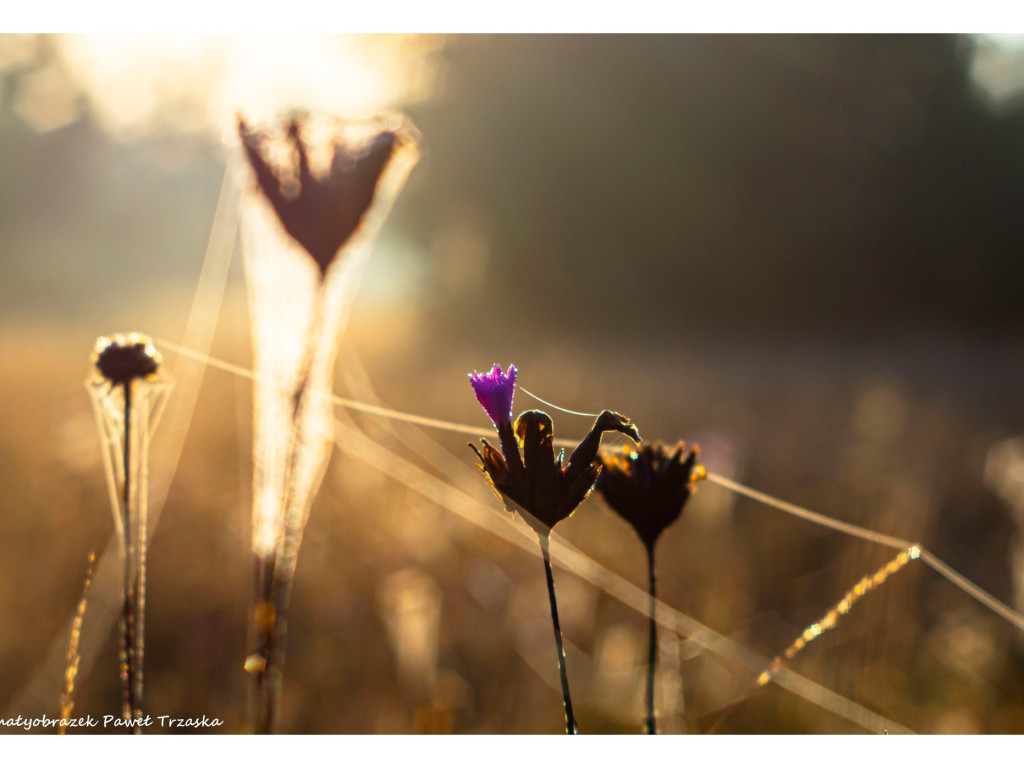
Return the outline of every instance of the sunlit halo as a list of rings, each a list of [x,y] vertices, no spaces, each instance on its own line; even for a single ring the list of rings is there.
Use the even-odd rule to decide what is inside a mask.
[[[97,118],[111,133],[133,135],[157,127],[221,134],[240,110],[256,122],[270,119],[284,110],[303,108],[354,117],[366,117],[388,107],[426,96],[432,80],[429,54],[437,48],[438,40],[414,36],[281,35],[277,36],[162,35],[79,35],[59,37],[58,50],[71,76],[89,96]]]
[[[973,35],[974,45],[969,73],[972,81],[991,110],[999,111],[1019,102],[1024,95],[1024,35],[996,34]]]

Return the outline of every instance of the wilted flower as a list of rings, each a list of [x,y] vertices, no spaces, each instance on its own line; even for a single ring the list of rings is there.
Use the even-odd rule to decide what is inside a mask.
[[[162,361],[162,357],[148,337],[138,333],[131,333],[126,335],[116,334],[111,337],[98,337],[94,350],[92,361],[99,374],[114,384],[124,384],[134,379],[144,379],[156,374]]]
[[[324,275],[342,247],[353,235],[373,202],[378,182],[397,148],[404,140],[403,135],[391,130],[382,130],[364,144],[359,146],[335,140],[327,147],[330,157],[325,174],[316,174],[311,168],[309,149],[302,135],[305,124],[296,116],[288,123],[287,136],[294,150],[285,162],[271,165],[267,134],[250,131],[244,119],[239,119],[238,128],[248,160],[260,189],[272,206],[286,232],[308,252]]]
[[[492,447],[486,439],[482,439],[482,451],[470,443],[482,463],[478,465],[489,484],[513,514],[517,510],[538,535],[544,562],[565,710],[567,733],[575,735],[578,731],[572,708],[550,558],[550,533],[555,524],[571,515],[590,493],[601,470],[601,464],[597,459],[601,436],[608,431],[619,431],[639,443],[639,433],[629,419],[617,413],[605,411],[599,415],[591,430],[565,462],[563,450],[555,457],[552,419],[543,412],[532,410],[521,413],[513,426],[511,416],[517,370],[511,365],[506,375],[496,364],[489,374],[473,373],[469,378],[477,398],[499,433],[501,452]]]
[[[696,463],[699,451],[695,448],[687,453],[684,442],[679,442],[672,450],[661,444],[645,444],[636,449],[625,448],[620,453],[602,452],[600,458],[604,470],[596,486],[611,508],[632,526],[640,538],[649,549],[653,549],[662,532],[678,518],[693,489],[694,483],[705,476],[705,469]]]
[[[496,450],[483,438],[482,451],[471,445],[482,462],[479,466],[491,486],[497,491],[511,511],[528,512],[524,517],[539,534],[546,535],[555,524],[571,515],[590,493],[602,469],[597,457],[602,433],[617,430],[637,442],[641,439],[630,419],[611,411],[604,411],[599,415],[590,431],[566,462],[562,450],[556,458],[553,445],[553,426],[551,418],[541,411],[531,410],[520,414],[513,429],[509,424],[508,431],[516,440],[501,439],[502,452]],[[498,435],[503,437],[500,426]]]
[[[147,466],[149,439],[168,388],[166,379],[159,375],[162,358],[148,337],[138,333],[97,338],[92,357],[94,372],[86,382],[97,418],[122,568],[121,615],[119,623],[119,671],[122,699],[122,713],[133,733],[142,733],[142,720],[146,566],[148,541]]]
[[[255,700],[252,708],[256,732],[271,732],[280,694],[287,630],[287,608],[305,525],[330,457],[333,411],[330,397],[340,330],[345,324],[374,237],[418,156],[415,128],[408,119],[395,113],[355,122],[313,113],[288,118],[284,123],[253,130],[240,118],[238,128],[253,180],[244,191],[241,202],[242,255],[248,289],[254,356],[252,549],[254,556],[254,608],[250,620],[250,649],[245,668],[253,673]]]
[[[694,483],[706,476],[704,467],[696,464],[698,448],[686,452],[685,443],[679,442],[672,450],[661,444],[645,444],[634,450],[626,449],[618,453],[602,452],[600,459],[604,470],[597,482],[597,487],[611,508],[632,525],[647,549],[650,599],[648,676],[646,690],[647,715],[645,722],[646,734],[656,734],[654,686],[656,664],[657,630],[655,616],[656,604],[655,545],[662,532],[678,518],[693,490]]]

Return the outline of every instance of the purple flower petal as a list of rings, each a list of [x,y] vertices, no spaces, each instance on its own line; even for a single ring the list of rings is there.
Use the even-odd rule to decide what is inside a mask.
[[[478,400],[496,428],[504,424],[511,426],[512,418],[512,409],[517,371],[515,365],[510,365],[507,373],[503,373],[501,367],[496,363],[488,374],[476,372],[469,375],[471,384]]]

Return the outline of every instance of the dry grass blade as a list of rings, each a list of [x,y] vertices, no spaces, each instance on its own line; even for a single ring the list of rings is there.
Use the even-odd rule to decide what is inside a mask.
[[[66,721],[70,719],[74,706],[75,684],[80,665],[79,643],[88,602],[87,596],[93,575],[93,571],[95,563],[95,553],[90,551],[86,574],[83,585],[83,593],[78,603],[72,623],[65,660],[65,685],[60,704],[60,717],[61,723],[58,727],[58,733],[62,735],[66,733],[67,726]]]
[[[896,573],[913,560],[919,559],[922,551],[916,546],[911,546],[884,565],[873,574],[863,577],[820,619],[807,627],[795,641],[781,654],[773,659],[771,663],[757,678],[757,686],[767,685],[781,670],[784,663],[790,661],[810,643],[826,631],[836,627],[840,616],[847,614],[855,603],[872,591],[884,584],[888,578]]]

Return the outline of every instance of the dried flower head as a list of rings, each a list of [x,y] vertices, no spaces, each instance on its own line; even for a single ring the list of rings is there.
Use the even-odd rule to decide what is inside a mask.
[[[652,550],[663,531],[679,517],[698,480],[703,479],[706,474],[704,467],[696,463],[699,451],[696,447],[687,453],[684,442],[679,442],[672,450],[660,443],[643,445],[633,451],[627,448],[620,452],[602,452],[599,459],[605,469],[596,485],[611,508],[624,519],[631,524],[648,549]]]
[[[591,430],[565,462],[563,450],[555,457],[552,419],[547,414],[533,410],[523,412],[512,426],[510,413],[516,372],[514,365],[505,376],[496,365],[489,375],[473,374],[471,382],[479,400],[498,431],[502,450],[494,449],[486,439],[482,440],[482,450],[470,443],[481,462],[478,466],[493,489],[503,500],[509,510],[521,512],[524,518],[542,537],[546,537],[555,524],[571,515],[590,493],[601,470],[597,457],[602,433],[617,430],[639,443],[639,433],[629,419],[617,413],[605,411],[598,416]],[[510,416],[504,417],[507,408]]]
[[[147,379],[155,376],[162,362],[162,357],[148,337],[139,333],[130,333],[126,335],[118,334],[108,337],[98,337],[92,357],[93,364],[102,377],[114,384],[124,384],[135,379]]]
[[[274,137],[264,131],[250,131],[245,119],[239,118],[238,129],[250,165],[256,177],[256,183],[275,211],[284,229],[314,259],[323,277],[340,250],[357,230],[373,202],[378,182],[396,151],[409,139],[403,132],[383,129],[364,142],[357,144],[335,138],[328,139],[325,147],[312,147],[315,152],[327,154],[326,166],[318,172],[311,160],[311,148],[303,136],[307,123],[303,118],[293,117],[287,125],[286,138],[292,151],[287,153],[275,152]]]
[[[256,561],[248,663],[256,693],[252,714],[256,732],[271,732],[279,700],[287,632],[287,609],[305,527],[332,451],[333,412],[329,397],[340,337],[359,283],[358,277],[379,227],[418,157],[417,132],[408,118],[394,113],[367,120],[347,120],[324,114],[303,112],[272,126],[253,128],[240,118],[238,128],[252,181],[241,197],[240,230],[252,328],[254,366],[252,551]]]

